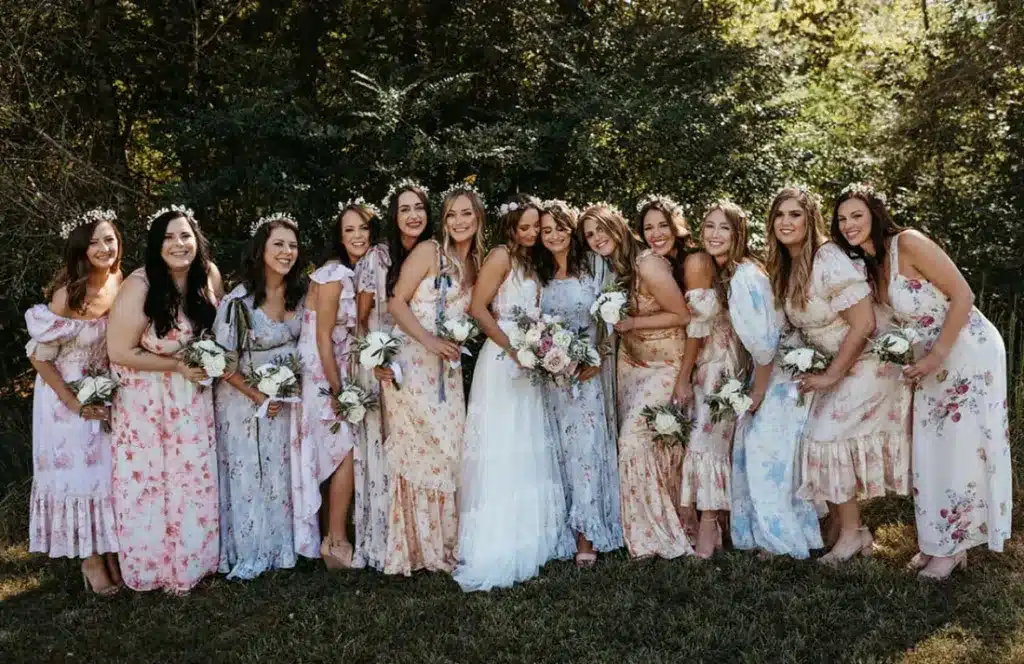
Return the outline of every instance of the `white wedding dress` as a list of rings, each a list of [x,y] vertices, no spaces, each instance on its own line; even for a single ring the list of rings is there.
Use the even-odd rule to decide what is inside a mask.
[[[487,340],[480,352],[473,380],[466,423],[459,495],[459,564],[453,575],[464,591],[487,590],[497,587],[507,587],[536,575],[548,560],[572,556],[576,545],[569,530],[556,444],[545,415],[542,387],[533,383],[494,341]],[[502,330],[510,327],[513,308],[519,307],[532,312],[538,312],[538,283],[524,278],[522,272],[514,269],[499,289],[492,306]]]

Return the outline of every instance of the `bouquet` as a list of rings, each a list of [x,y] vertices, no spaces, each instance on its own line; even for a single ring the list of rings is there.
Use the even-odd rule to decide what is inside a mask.
[[[351,425],[359,425],[364,419],[367,411],[375,409],[378,404],[378,395],[370,392],[356,383],[345,383],[337,396],[328,389],[322,388],[321,393],[329,398],[334,417],[334,421],[330,428],[331,433],[338,433],[343,422]]]
[[[829,366],[833,358],[811,347],[798,347],[783,350],[779,366],[792,374],[804,373],[817,374],[823,373]],[[797,402],[797,406],[803,406],[805,402],[805,395],[801,393]]]
[[[374,331],[357,340],[357,350],[359,354],[359,361],[361,366],[366,369],[371,370],[376,367],[390,368],[394,375],[394,386],[398,390],[403,377],[399,363],[393,361],[401,346],[401,341],[394,335],[381,331]]]
[[[576,371],[581,365],[599,366],[602,360],[596,349],[590,345],[587,335],[582,332],[575,332],[564,326],[560,318],[556,316],[542,315],[538,318],[517,307],[513,313],[514,327],[509,333],[509,341],[522,367],[530,372],[532,380],[537,383],[548,377],[561,383],[574,380]]]
[[[200,385],[205,386],[211,385],[214,379],[224,376],[232,354],[212,339],[204,335],[186,346],[181,353],[182,360],[189,368],[202,368],[208,376]]]
[[[442,311],[438,316],[436,323],[437,334],[442,339],[458,344],[462,355],[471,356],[472,354],[466,346],[480,334],[480,329],[471,317],[450,318]],[[461,364],[461,359],[450,363],[452,369],[458,368]]]
[[[106,407],[111,405],[112,398],[119,386],[119,382],[108,373],[91,369],[86,371],[85,377],[68,383],[69,388],[74,392],[82,408],[98,405]],[[102,424],[104,431],[109,431],[109,423],[91,420],[91,429],[93,433],[98,432]]]
[[[590,308],[590,312],[593,317],[605,323],[609,335],[613,332],[613,327],[628,315],[628,295],[620,283],[616,282],[605,287]]]
[[[911,365],[914,361],[913,350],[913,345],[921,340],[921,336],[917,330],[913,328],[906,327],[893,329],[884,333],[873,340],[869,352],[878,357],[881,361],[903,366]]]
[[[268,397],[263,402],[255,415],[258,419],[266,416],[270,403],[274,401],[285,403],[300,403],[299,393],[300,389],[300,377],[301,369],[296,355],[288,355],[275,358],[270,362],[250,370],[245,377],[246,383]]]
[[[656,407],[647,406],[642,409],[641,414],[650,430],[654,433],[654,440],[664,445],[669,446],[677,445],[684,446],[688,443],[690,434],[694,423],[678,404],[665,404]]]
[[[710,408],[712,422],[716,424],[726,417],[738,417],[748,410],[753,403],[741,381],[735,378],[730,378],[718,389],[706,397],[705,402]]]

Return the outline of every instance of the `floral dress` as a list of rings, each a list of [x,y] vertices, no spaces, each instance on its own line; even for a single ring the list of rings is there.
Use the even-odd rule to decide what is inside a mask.
[[[905,495],[909,490],[909,425],[910,393],[908,384],[902,380],[899,368],[881,362],[865,349],[844,377],[829,390],[814,394],[801,446],[802,483],[798,495],[810,500],[838,503],[884,495],[887,489]],[[872,295],[865,275],[838,246],[830,242],[820,247],[814,258],[807,306],[800,310],[788,298],[785,305],[786,316],[808,345],[830,355],[837,353],[850,328],[840,313]]]
[[[544,385],[544,404],[559,446],[559,454],[568,513],[568,527],[592,542],[596,551],[607,552],[623,546],[616,448],[616,431],[609,428],[605,412],[605,398],[602,380],[595,378],[574,387],[561,387],[549,382]],[[571,328],[586,331],[593,342],[598,336],[598,327],[590,313],[590,308],[600,291],[600,285],[589,273],[578,277],[552,280],[542,289],[541,306],[543,313],[559,316]]]
[[[632,557],[656,556],[673,558],[694,553],[681,523],[679,499],[683,451],[680,446],[657,443],[641,412],[645,406],[667,403],[671,398],[678,375],[686,338],[683,328],[633,330],[621,336],[618,354],[618,406],[620,426],[618,444],[622,524],[625,542]],[[637,316],[649,316],[663,311],[638,275],[632,292],[633,310]],[[637,263],[646,260],[668,261],[646,249],[637,259]]]
[[[314,307],[306,307],[303,314],[298,345],[298,351],[302,373],[302,395],[300,436],[293,446],[291,455],[292,499],[295,518],[295,544],[297,553],[308,558],[320,558],[320,531],[318,513],[322,502],[320,485],[331,476],[354,447],[356,434],[347,423],[343,423],[336,433],[331,432],[331,427],[336,421],[330,398],[321,392],[330,388],[321,360],[316,338],[317,316]],[[349,356],[353,330],[356,324],[355,290],[352,270],[339,263],[327,263],[315,271],[310,278],[316,284],[340,282],[342,286],[332,338],[335,358],[343,381],[349,372]]]
[[[384,443],[387,437],[386,420],[384,416],[383,395],[381,395],[381,404],[377,410],[368,410],[360,430],[354,454],[355,488],[354,504],[355,550],[352,564],[357,567],[371,567],[382,572],[386,553],[388,520],[390,513],[390,493]],[[360,260],[355,270],[358,293],[371,293],[374,298],[374,306],[369,315],[368,330],[391,332],[395,325],[387,309],[386,284],[387,271],[391,262],[387,245],[376,245]],[[358,382],[369,389],[378,390],[379,384],[372,371],[358,367]]]
[[[121,381],[114,398],[112,415],[113,447],[112,489],[120,548],[119,559],[124,582],[135,591],[162,589],[176,593],[186,593],[208,575],[217,571],[219,559],[219,522],[217,464],[213,390],[195,385],[177,372],[140,371],[114,363],[110,365]],[[173,357],[196,337],[188,318],[179,312],[177,326],[164,337],[158,337],[152,325],[146,327],[138,345],[153,354]]]
[[[914,395],[913,422],[913,487],[920,552],[933,556],[950,556],[985,543],[993,551],[1001,552],[1011,530],[1012,477],[1008,422],[1006,352],[1002,339],[994,325],[974,307],[943,365],[919,382]],[[891,240],[889,300],[900,323],[917,328],[924,338],[914,349],[918,360],[929,351],[941,333],[950,305],[944,293],[924,279],[908,279],[899,273],[899,235]]]
[[[220,381],[215,389],[216,423],[218,452],[221,541],[219,571],[232,579],[251,579],[266,571],[277,568],[293,568],[296,562],[291,485],[291,452],[298,444],[300,407],[282,403],[282,411],[274,418],[255,418],[257,408],[247,396],[225,381]],[[238,355],[238,370],[243,375],[261,365],[296,354],[302,316],[301,308],[291,319],[281,322],[271,320],[262,310],[254,307],[254,297],[239,285],[220,304],[214,327],[216,342]],[[239,349],[240,336],[244,341]]]
[[[706,398],[733,377],[744,383],[749,367],[749,359],[730,321],[729,311],[721,308],[715,289],[693,289],[686,293],[687,303],[693,314],[686,333],[691,337],[705,339],[695,363],[693,416],[695,422],[685,454],[682,473],[681,504],[699,510],[727,510],[731,509],[730,486],[730,460],[732,440],[737,418],[729,414],[714,423]]]
[[[385,412],[389,433],[385,446],[390,478],[391,509],[388,527],[385,573],[409,575],[419,569],[450,572],[455,567],[458,530],[456,492],[466,411],[461,368],[452,369],[413,338],[400,334],[403,343],[396,357],[403,374],[400,390],[389,384],[383,387]],[[466,314],[471,294],[469,285],[463,286],[443,255],[437,242],[433,240],[441,263],[438,275],[423,278],[408,305],[420,324],[429,332],[434,333],[439,310],[444,310],[449,317],[457,318]]]
[[[30,508],[30,551],[46,553],[51,557],[87,557],[118,550],[110,481],[111,465],[110,435],[70,410],[43,379],[36,376],[33,406],[33,477]],[[53,313],[44,303],[30,308],[25,315],[30,340],[26,348],[27,355],[41,361],[52,362],[66,383],[83,378],[88,368],[103,370],[108,366],[105,341],[107,316],[92,320],[66,318]]]
[[[753,415],[744,417],[737,423],[732,450],[731,540],[736,549],[760,549],[776,555],[787,555],[801,559],[809,558],[810,550],[823,547],[817,516],[813,504],[798,497],[800,443],[808,414],[810,398],[801,401],[796,382],[789,373],[776,366],[773,371],[761,405]],[[780,347],[800,347],[802,342],[793,330],[787,331],[784,313],[774,307],[770,282],[764,272],[752,263],[744,263],[738,267],[730,282],[728,314],[735,332],[758,367],[776,362]]]

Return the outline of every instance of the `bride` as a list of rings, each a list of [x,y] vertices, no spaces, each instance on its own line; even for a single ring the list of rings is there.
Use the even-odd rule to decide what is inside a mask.
[[[459,564],[453,576],[465,592],[508,586],[532,577],[549,559],[570,557],[576,548],[568,528],[559,464],[546,421],[542,389],[519,369],[507,335],[513,308],[539,313],[539,289],[530,255],[540,231],[540,205],[533,197],[519,196],[500,208],[510,244],[493,249],[482,267],[472,298],[470,313],[488,337],[480,353],[473,380],[465,431],[460,492]]]

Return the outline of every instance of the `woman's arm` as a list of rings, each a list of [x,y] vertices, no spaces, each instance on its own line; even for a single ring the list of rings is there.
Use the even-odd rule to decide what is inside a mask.
[[[693,397],[692,375],[700,350],[704,343],[705,338],[688,335],[685,345],[679,373],[673,395],[677,402],[684,405],[692,401]],[[698,253],[687,257],[684,263],[684,286],[687,291],[701,289],[710,289],[713,285],[714,270],[711,257],[704,253]]]
[[[813,391],[823,391],[829,389],[841,380],[860,356],[875,328],[875,319],[872,298],[869,296],[862,299],[854,305],[840,312],[840,316],[845,320],[850,327],[835,357],[825,372],[814,375],[805,375],[800,381],[800,390],[804,392]]]
[[[376,297],[374,293],[360,291],[357,296],[356,302],[357,310],[357,334],[364,337],[368,332],[369,317],[375,305],[375,299]]]
[[[211,261],[208,264],[208,282],[211,293],[213,297],[213,303],[215,304],[221,300],[224,296],[223,279],[218,267]]]
[[[504,247],[497,247],[487,256],[478,276],[472,295],[469,312],[480,328],[492,341],[511,355],[514,355],[508,338],[493,316],[489,308],[501,285],[507,277],[511,269],[511,261],[508,250]]]
[[[394,294],[388,301],[389,310],[398,325],[405,333],[425,347],[429,352],[452,361],[458,361],[461,349],[455,344],[441,339],[428,331],[422,326],[408,305],[421,281],[430,275],[433,266],[437,261],[437,246],[431,242],[422,242],[414,248],[402,265],[400,275],[394,289]]]
[[[140,346],[140,340],[149,322],[144,312],[144,307],[148,286],[140,277],[129,277],[122,285],[110,310],[107,335],[107,346],[109,358],[113,362],[139,371],[170,372],[177,371],[187,375],[188,371],[181,361],[176,358],[151,353]]]
[[[341,392],[342,384],[341,374],[337,364],[337,358],[334,350],[333,333],[336,322],[339,306],[339,300],[342,294],[343,286],[341,281],[317,283],[314,305],[316,316],[316,329],[315,334],[318,353],[324,373],[331,390],[335,393]]]

